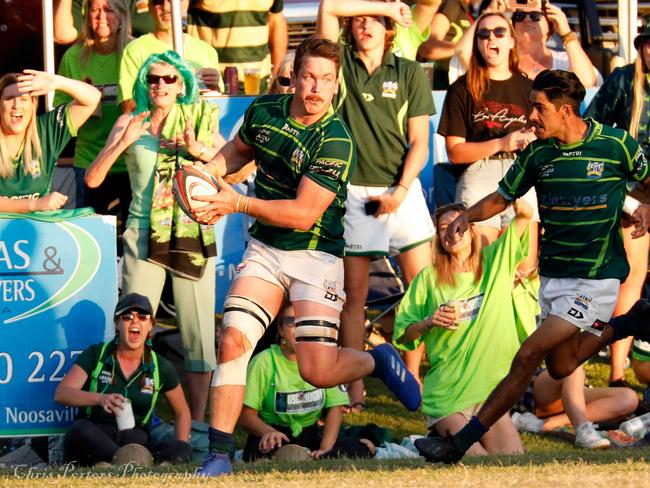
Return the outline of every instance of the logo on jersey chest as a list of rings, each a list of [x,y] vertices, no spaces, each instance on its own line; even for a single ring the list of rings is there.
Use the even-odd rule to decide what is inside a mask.
[[[297,166],[302,166],[302,164],[304,160],[304,153],[300,148],[296,148],[293,153],[291,157],[291,163]]]
[[[395,99],[397,97],[397,93],[399,86],[397,81],[384,81],[382,85],[382,97],[387,98],[391,98]]]
[[[255,136],[256,143],[257,142],[261,144],[267,144],[270,140],[270,131],[265,128],[261,128],[257,133]]]
[[[589,161],[587,164],[587,177],[591,177],[598,178],[602,176],[604,169],[604,163],[596,161]]]
[[[285,123],[283,127],[282,126],[282,131],[288,132],[289,133],[295,136],[299,136],[300,134],[300,132],[296,129],[290,126],[289,124]]]
[[[148,378],[148,377],[144,379],[144,384],[141,390],[141,393],[148,394],[152,395],[154,391],[154,379],[152,378]]]
[[[110,384],[112,381],[112,373],[109,371],[102,371],[99,376],[98,378],[98,382],[102,384]]]
[[[554,171],[554,167],[552,164],[548,164],[543,166],[540,168],[540,177],[542,178],[546,178],[550,176],[553,172]]]

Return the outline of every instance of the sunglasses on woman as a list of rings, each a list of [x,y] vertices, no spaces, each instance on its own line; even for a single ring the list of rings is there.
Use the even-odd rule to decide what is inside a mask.
[[[289,87],[291,83],[291,81],[289,77],[279,76],[277,78],[278,84],[284,87]]]
[[[539,11],[515,11],[512,15],[511,19],[512,23],[520,22],[524,21],[526,17],[529,17],[532,22],[538,22],[544,17],[544,13]]]
[[[140,322],[149,320],[151,318],[151,314],[139,313],[141,312],[134,311],[130,311],[130,312],[123,314],[119,316],[123,321],[128,322],[136,320],[140,321]]]
[[[484,28],[477,29],[476,34],[479,39],[485,40],[489,39],[492,32],[496,38],[504,38],[509,30],[505,27],[498,27],[494,29],[490,29]]]
[[[170,85],[174,83],[178,80],[178,75],[173,74],[167,75],[162,75],[148,74],[146,77],[147,83],[153,85],[159,84],[161,79],[166,83],[164,84]]]

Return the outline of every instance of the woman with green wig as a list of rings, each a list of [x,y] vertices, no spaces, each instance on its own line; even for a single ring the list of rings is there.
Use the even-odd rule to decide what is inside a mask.
[[[132,200],[123,238],[124,260],[122,294],[137,293],[147,296],[156,310],[167,274],[171,277],[177,319],[185,351],[185,381],[188,388],[190,408],[193,420],[203,420],[208,397],[211,374],[216,364],[214,312],[215,304],[215,262],[216,246],[212,227],[197,224],[180,210],[172,194],[172,179],[179,164],[199,164],[210,160],[224,142],[218,131],[218,107],[198,99],[197,79],[174,50],[149,56],[139,71],[133,91],[136,108],[132,114],[124,114],[117,119],[105,146],[86,172],[85,181],[90,188],[100,185],[119,156],[124,153],[132,190]]]

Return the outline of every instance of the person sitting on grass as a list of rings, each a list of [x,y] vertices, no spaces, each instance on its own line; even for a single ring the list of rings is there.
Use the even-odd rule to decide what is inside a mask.
[[[518,408],[526,410],[524,413],[514,412],[512,416],[513,423],[520,432],[524,431],[536,433],[547,432],[571,425],[575,427],[576,436],[575,441],[576,447],[587,449],[602,449],[610,446],[610,441],[596,431],[593,422],[603,422],[620,421],[635,411],[639,402],[636,392],[630,388],[620,387],[590,388],[585,386],[585,369],[581,366],[566,378],[559,380],[553,379],[547,370],[539,369],[531,383],[531,387],[524,395]]]
[[[238,423],[249,433],[243,453],[243,461],[251,461],[272,455],[281,446],[288,443],[300,445],[310,450],[312,458],[345,456],[352,457],[371,457],[375,452],[374,446],[367,440],[354,440],[336,444],[343,418],[342,406],[349,403],[348,394],[341,387],[317,388],[302,379],[299,372],[295,348],[295,314],[291,304],[286,304],[278,318],[279,345],[275,344],[260,353],[252,359],[247,372],[246,390],[243,409]],[[318,422],[324,415],[324,422],[322,426]]]
[[[528,254],[528,226],[534,210],[521,198],[515,205],[515,217],[504,233],[493,244],[483,247],[476,224],[471,224],[470,231],[454,242],[443,240],[447,226],[466,209],[463,204],[452,204],[441,207],[433,214],[437,232],[434,242],[434,262],[415,277],[400,304],[395,323],[393,341],[396,346],[408,350],[414,350],[424,341],[430,366],[424,380],[422,410],[427,416],[427,426],[434,436],[457,432],[478,409],[493,388],[507,373],[512,359],[520,346],[518,323],[510,292],[518,265]],[[523,454],[523,446],[508,414],[502,416],[480,440],[469,449],[468,454],[475,455],[506,453]],[[534,323],[534,313],[528,319]]]
[[[118,301],[115,310],[115,338],[107,342],[93,345],[82,352],[56,389],[55,401],[61,404],[79,408],[79,415],[66,434],[64,441],[64,456],[67,462],[76,462],[82,466],[92,466],[101,462],[111,462],[118,450],[128,444],[140,444],[151,451],[154,461],[188,463],[193,455],[189,442],[191,423],[190,411],[173,365],[163,357],[151,350],[151,333],[153,325],[153,309],[148,298],[142,295],[132,293],[124,296]],[[165,442],[153,443],[149,441],[152,414],[155,408],[159,393],[163,393],[173,412],[176,440]],[[135,421],[135,428],[118,430],[116,417],[124,407],[128,408],[127,399],[130,403]]]

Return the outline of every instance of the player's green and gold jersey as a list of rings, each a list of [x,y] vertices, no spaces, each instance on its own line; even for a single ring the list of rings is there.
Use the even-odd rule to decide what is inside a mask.
[[[553,139],[535,141],[523,151],[500,183],[498,191],[509,200],[521,197],[533,185],[536,189],[543,231],[540,248],[540,272],[543,276],[598,279],[613,278],[624,279],[629,271],[622,239],[620,220],[627,181],[643,181],[650,175],[647,162],[637,142],[625,131],[603,125],[591,119],[586,119],[590,126],[586,138],[576,144],[562,145]]]
[[[337,195],[323,214],[308,231],[303,231],[271,225],[257,220],[250,229],[251,236],[275,248],[286,250],[320,250],[339,257],[343,255],[344,246],[343,231],[344,204],[347,197],[347,184],[356,163],[356,151],[350,132],[338,115],[331,110],[317,123],[306,126],[290,117],[288,109],[293,95],[271,95],[259,97],[248,109],[238,135],[243,142],[254,147],[257,170],[255,181],[256,196],[262,200],[295,199],[300,181],[304,176]]]

